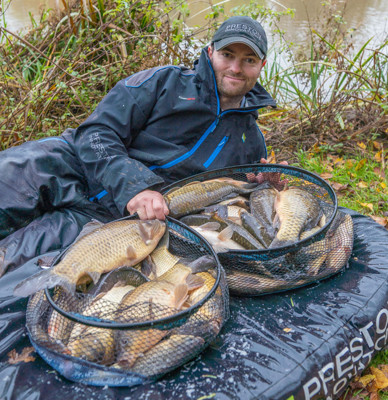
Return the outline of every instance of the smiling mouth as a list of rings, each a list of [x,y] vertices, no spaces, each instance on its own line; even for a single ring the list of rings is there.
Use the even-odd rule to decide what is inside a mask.
[[[240,77],[230,76],[225,76],[226,78],[231,80],[238,81],[244,81],[244,79]]]

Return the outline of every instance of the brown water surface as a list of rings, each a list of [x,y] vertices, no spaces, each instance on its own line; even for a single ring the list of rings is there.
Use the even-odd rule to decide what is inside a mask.
[[[379,44],[388,37],[388,0],[338,0],[334,2],[339,13],[346,5],[344,17],[347,22],[346,28],[354,28],[353,36],[356,46],[363,43],[373,35]],[[317,19],[323,17],[321,0],[262,0],[262,4],[275,10],[280,11],[286,8],[292,8],[296,10],[294,18],[283,17],[278,27],[285,31],[287,39],[297,43],[303,43],[310,31],[309,26],[316,26]],[[57,9],[59,0],[9,0],[2,0],[5,5],[5,20],[8,29],[15,32],[30,27],[31,23],[29,12],[38,20],[43,7]],[[209,4],[208,0],[189,0],[189,6],[191,13],[188,22],[191,26],[203,24],[205,15],[208,11]],[[234,7],[249,3],[246,0],[215,0],[212,4],[223,4],[228,13]],[[4,24],[1,19],[0,24]]]

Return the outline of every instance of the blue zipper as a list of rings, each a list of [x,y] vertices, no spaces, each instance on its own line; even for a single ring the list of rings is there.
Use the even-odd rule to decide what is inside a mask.
[[[105,190],[102,191],[95,196],[89,198],[89,201],[93,202],[95,199],[99,200],[103,197],[109,193]]]
[[[218,94],[217,85],[214,71],[211,64],[209,60],[207,60],[212,73],[215,88],[215,92],[217,101],[217,115],[216,120],[212,123],[192,149],[184,154],[178,158],[169,162],[169,163],[162,165],[153,165],[149,167],[150,170],[161,169],[166,169],[172,167],[181,162],[192,156],[209,135],[211,133],[214,131],[219,121],[220,117],[230,112],[250,112],[256,108],[253,108],[242,111],[236,109],[232,109],[224,111],[220,113],[220,100]],[[208,160],[203,165],[207,168],[214,160],[214,159],[222,149],[229,137],[224,137],[212,154]]]
[[[166,169],[171,167],[185,160],[195,153],[195,152],[209,135],[211,133],[214,131],[217,125],[219,120],[217,116],[217,119],[214,121],[212,123],[199,140],[192,149],[184,154],[178,158],[166,164],[160,166],[156,165],[150,166],[149,168],[150,170],[161,169]]]
[[[206,168],[208,168],[209,167],[220,152],[229,139],[229,137],[225,135],[216,148],[205,163],[202,165]]]
[[[67,141],[61,138],[55,137],[49,137],[51,138],[46,138],[38,140],[39,142],[43,142],[47,141],[56,140],[64,142],[64,143],[69,144]]]

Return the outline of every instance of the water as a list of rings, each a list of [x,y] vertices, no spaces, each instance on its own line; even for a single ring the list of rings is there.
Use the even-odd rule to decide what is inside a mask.
[[[377,43],[382,43],[383,40],[388,38],[388,11],[387,0],[337,0],[336,7],[338,12],[346,5],[344,17],[347,23],[344,27],[354,29],[353,36],[355,46],[364,44],[369,37],[375,37]],[[322,14],[321,0],[263,0],[262,4],[279,12],[287,8],[292,8],[296,10],[294,18],[283,17],[278,27],[286,32],[286,38],[296,43],[303,43],[310,33],[309,26],[316,26],[316,21]],[[0,4],[5,12],[5,21],[9,30],[16,32],[31,26],[30,12],[35,19],[39,20],[42,7],[55,9],[59,7],[59,0],[0,0]],[[189,5],[191,12],[188,22],[191,26],[202,25],[209,5],[207,0],[189,0]],[[223,4],[227,12],[237,6],[249,3],[245,0],[219,0],[212,3],[217,4]],[[3,18],[1,18],[0,23],[3,26]]]

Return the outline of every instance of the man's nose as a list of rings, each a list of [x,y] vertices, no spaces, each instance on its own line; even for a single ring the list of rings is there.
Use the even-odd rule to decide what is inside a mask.
[[[236,73],[236,74],[241,72],[242,70],[241,61],[237,59],[234,59],[231,63],[230,69],[231,67],[232,72]]]

